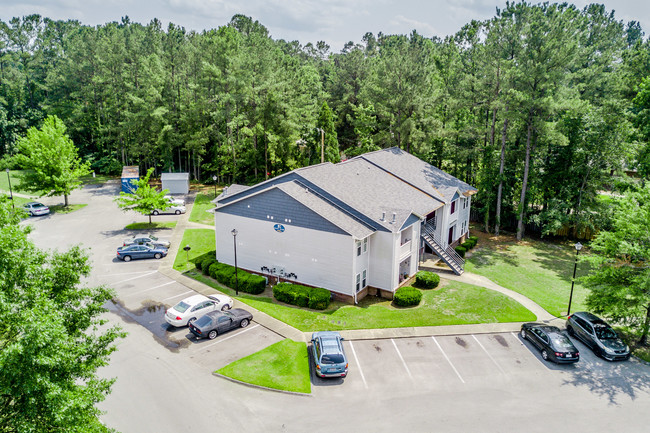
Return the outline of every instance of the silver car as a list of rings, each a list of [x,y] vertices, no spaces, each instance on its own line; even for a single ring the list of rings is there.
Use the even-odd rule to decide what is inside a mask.
[[[123,243],[123,246],[127,246],[135,244],[138,245],[142,245],[151,244],[157,247],[170,248],[170,241],[161,239],[151,234],[145,234],[143,235],[134,236],[130,238],[126,238]]]
[[[24,205],[25,210],[32,216],[37,216],[46,215],[50,213],[50,211],[49,207],[48,207],[43,204],[39,202],[29,202]]]

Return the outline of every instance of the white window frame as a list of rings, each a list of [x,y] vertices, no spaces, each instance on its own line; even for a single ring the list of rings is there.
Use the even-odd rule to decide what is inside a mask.
[[[367,253],[368,238],[365,238],[363,241],[363,252],[364,254]]]
[[[367,270],[363,270],[362,275],[362,282],[361,287],[364,288],[367,286]]]
[[[355,243],[356,255],[357,257],[361,255],[361,250],[362,246],[361,246],[362,244],[360,240],[356,240]]]
[[[359,292],[361,288],[360,289],[361,278],[361,274],[356,274],[356,292]]]

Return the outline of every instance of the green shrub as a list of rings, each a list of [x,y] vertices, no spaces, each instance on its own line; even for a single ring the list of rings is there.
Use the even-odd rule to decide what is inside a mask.
[[[256,295],[261,293],[265,291],[266,285],[266,279],[262,276],[254,274],[249,274],[246,284],[247,286],[245,292]]]
[[[470,250],[472,247],[472,242],[468,240],[464,242],[459,246],[461,246],[467,250]]]
[[[440,279],[439,275],[435,273],[426,271],[421,271],[416,274],[416,280],[415,285],[420,288],[425,289],[434,289],[439,285]]]
[[[471,237],[467,238],[473,242],[473,246],[472,249],[478,242],[479,238],[476,236],[469,236]]]
[[[210,258],[214,260],[212,261],[216,261],[216,252],[217,251],[213,250],[195,257],[191,259],[190,260],[191,264],[192,262],[198,270],[202,270],[203,269],[202,265],[204,260]]]
[[[467,249],[461,246],[457,246],[456,248],[455,246],[455,251],[458,253],[461,258],[464,258],[466,253]]]
[[[393,301],[395,305],[403,307],[418,305],[422,298],[422,292],[416,288],[408,286],[406,286],[398,289],[395,293]]]
[[[330,300],[330,292],[322,288],[312,288],[290,283],[278,283],[273,289],[273,296],[279,301],[298,306],[321,310],[325,309],[329,306]]]
[[[324,310],[329,306],[331,298],[331,294],[328,290],[321,288],[313,288],[310,292],[309,302],[308,307],[315,310]]]
[[[210,275],[210,268],[212,264],[218,263],[216,259],[216,257],[212,256],[204,258],[201,262],[200,261],[201,265],[196,267],[202,270],[203,274]],[[198,261],[197,264],[199,263]]]

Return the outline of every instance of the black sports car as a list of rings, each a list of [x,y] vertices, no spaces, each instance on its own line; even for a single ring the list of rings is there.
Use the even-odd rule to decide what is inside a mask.
[[[251,313],[241,308],[236,308],[228,311],[214,311],[207,314],[190,324],[189,327],[190,331],[198,337],[212,339],[216,338],[218,334],[221,334],[238,327],[244,328],[249,324],[253,317]]]
[[[573,363],[579,361],[579,351],[567,337],[557,327],[536,323],[526,323],[522,325],[520,333],[521,337],[528,340],[539,349],[544,360],[550,360],[559,363]]]

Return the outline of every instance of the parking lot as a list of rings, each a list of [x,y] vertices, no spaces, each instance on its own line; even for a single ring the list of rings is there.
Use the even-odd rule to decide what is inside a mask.
[[[440,431],[531,432],[575,426],[591,431],[641,431],[648,425],[644,415],[650,408],[650,367],[634,360],[612,364],[597,357],[581,343],[573,340],[582,355],[579,364],[559,366],[542,360],[538,350],[514,333],[506,333],[343,341],[349,362],[349,373],[346,379],[322,380],[313,375],[311,398],[284,395],[241,386],[210,375],[215,370],[281,340],[281,336],[253,321],[247,328],[233,330],[212,340],[196,340],[185,327],[176,329],[165,324],[163,310],[195,292],[157,270],[163,264],[172,263],[174,256],[159,260],[139,260],[126,263],[115,259],[115,250],[130,233],[123,228],[132,221],[144,221],[142,216],[119,212],[112,200],[118,188],[111,186],[101,188],[88,188],[71,199],[90,205],[72,214],[29,219],[35,229],[30,236],[40,248],[64,249],[79,242],[90,249],[94,269],[86,283],[93,285],[103,284],[116,290],[116,302],[108,305],[110,322],[122,325],[129,333],[102,374],[118,378],[111,394],[101,406],[107,424],[123,432],[212,431],[217,422],[223,428],[245,431],[305,431],[320,423],[342,431],[373,429],[377,431]],[[187,417],[188,401],[208,401],[219,410]],[[171,229],[156,232],[162,238],[171,238]],[[157,220],[178,219],[174,214]],[[545,417],[544,424],[538,425],[540,415]]]

